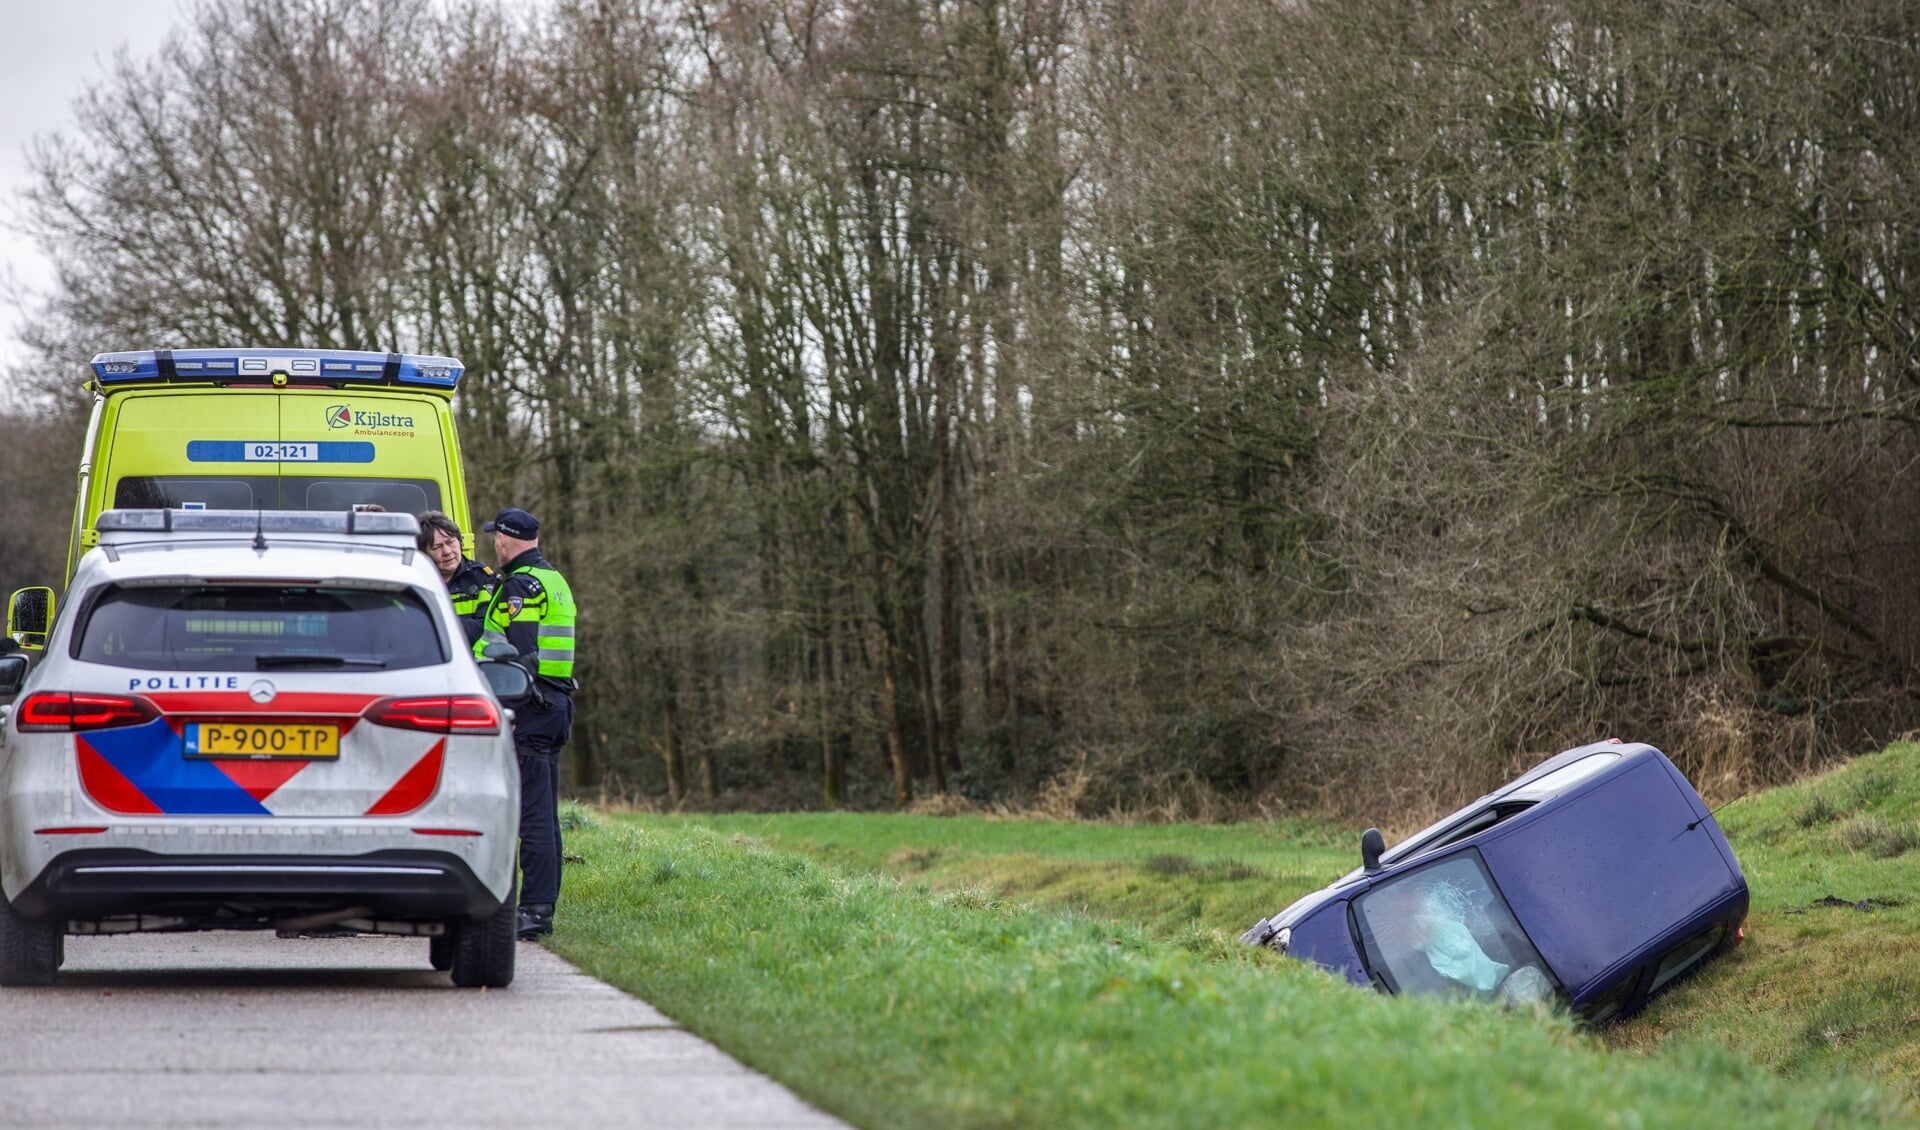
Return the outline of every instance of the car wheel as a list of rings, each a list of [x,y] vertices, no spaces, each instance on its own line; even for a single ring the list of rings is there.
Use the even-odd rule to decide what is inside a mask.
[[[0,897],[0,986],[44,986],[53,984],[63,957],[64,933],[60,922],[34,922],[19,915],[10,902]]]
[[[453,960],[453,938],[459,927],[455,925],[449,925],[448,932],[429,937],[429,960],[432,968],[439,971],[446,971],[451,968]]]
[[[483,920],[461,922],[454,927],[451,945],[450,973],[454,984],[461,987],[503,988],[513,980],[516,952],[517,900],[509,896],[492,915]]]

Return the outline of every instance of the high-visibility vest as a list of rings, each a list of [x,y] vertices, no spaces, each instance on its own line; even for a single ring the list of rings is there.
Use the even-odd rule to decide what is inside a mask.
[[[534,597],[523,601],[517,612],[509,612],[502,602],[509,586],[503,579],[487,610],[482,638],[474,645],[475,656],[482,656],[488,644],[506,642],[506,628],[513,623],[533,621],[537,623],[536,674],[551,679],[572,679],[574,666],[576,609],[570,588],[562,575],[552,568],[522,565],[507,575],[528,574],[540,583],[542,591]]]

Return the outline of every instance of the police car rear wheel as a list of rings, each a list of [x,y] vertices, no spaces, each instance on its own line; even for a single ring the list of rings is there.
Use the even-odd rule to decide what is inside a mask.
[[[19,915],[10,902],[0,899],[0,986],[44,986],[53,984],[64,955],[64,933],[59,922],[34,922]]]
[[[429,937],[429,958],[432,969],[445,972],[451,968],[453,959],[453,935],[451,931],[449,933]]]
[[[514,974],[518,912],[517,899],[508,897],[494,914],[483,920],[457,923],[452,929],[450,973],[454,984],[461,987],[503,988],[511,984]]]

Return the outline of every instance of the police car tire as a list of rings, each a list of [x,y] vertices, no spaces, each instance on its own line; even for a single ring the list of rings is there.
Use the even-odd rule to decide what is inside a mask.
[[[517,943],[515,934],[518,922],[517,899],[510,897],[488,919],[457,923],[453,929],[450,970],[453,983],[460,987],[504,988],[513,981]]]
[[[57,922],[33,922],[18,914],[10,903],[0,897],[0,986],[45,986],[53,984],[64,955],[64,932]]]
[[[446,933],[429,937],[429,960],[432,968],[438,971],[446,971],[451,968],[453,948],[453,929]]]

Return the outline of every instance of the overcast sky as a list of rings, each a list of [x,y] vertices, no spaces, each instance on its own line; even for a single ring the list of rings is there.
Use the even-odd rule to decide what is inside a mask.
[[[87,84],[103,76],[116,51],[124,46],[138,58],[155,55],[175,21],[185,22],[183,0],[0,0],[0,28],[4,28],[8,59],[5,94],[0,96],[0,364],[21,359],[17,334],[23,311],[8,298],[17,286],[44,290],[52,284],[50,265],[17,229],[19,217],[18,194],[28,179],[27,148],[34,137],[70,128],[72,102]],[[142,343],[105,343],[101,348],[133,348]]]

